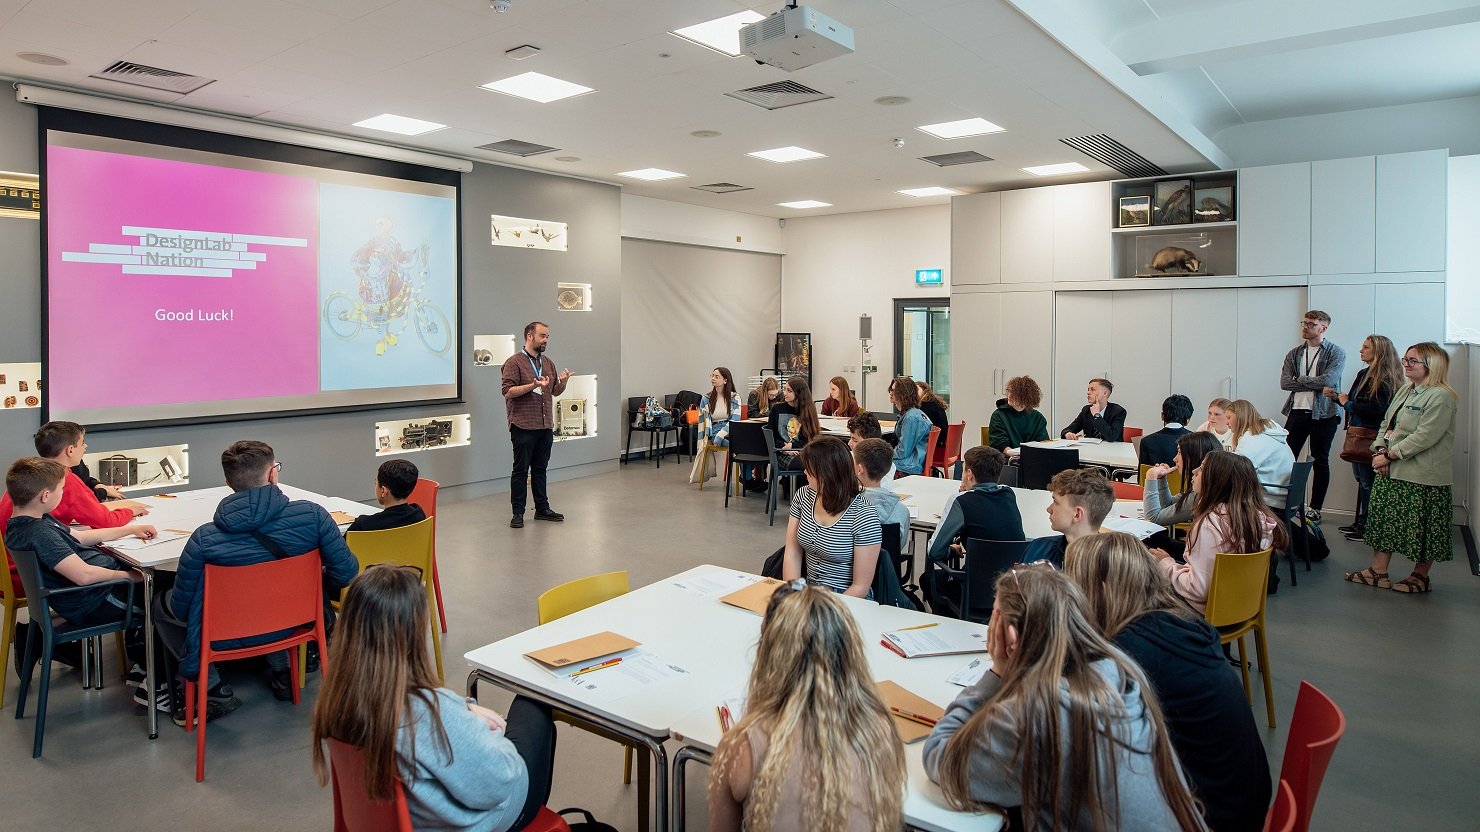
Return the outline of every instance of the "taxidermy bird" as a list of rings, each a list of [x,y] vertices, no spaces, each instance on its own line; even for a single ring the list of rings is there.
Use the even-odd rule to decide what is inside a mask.
[[[1189,212],[1191,200],[1191,188],[1183,186],[1171,194],[1161,205],[1161,217],[1178,216]]]

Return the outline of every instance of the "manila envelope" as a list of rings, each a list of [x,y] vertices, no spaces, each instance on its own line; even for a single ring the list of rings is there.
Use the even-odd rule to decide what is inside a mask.
[[[759,614],[764,615],[770,598],[783,582],[773,578],[763,578],[757,582],[722,597],[718,600],[724,603]]]
[[[559,668],[570,664],[616,653],[639,646],[639,643],[626,637],[607,631],[526,653],[523,655],[551,668]]]
[[[944,715],[944,708],[928,701],[890,680],[876,682],[877,690],[887,710],[896,708],[937,721]],[[890,716],[900,740],[906,744],[922,739],[931,733],[933,727],[899,716],[891,711]]]

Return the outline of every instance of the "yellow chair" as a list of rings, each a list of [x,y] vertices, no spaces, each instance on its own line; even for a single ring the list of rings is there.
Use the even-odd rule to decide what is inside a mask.
[[[4,706],[6,685],[4,681],[10,666],[10,652],[16,624],[18,610],[26,604],[26,598],[22,590],[14,584],[10,570],[10,559],[2,541],[0,541],[0,565],[3,565],[3,573],[0,577],[0,614],[4,616],[0,624],[0,709]]]
[[[430,616],[430,627],[439,679],[445,681],[436,595],[433,583],[432,550],[434,535],[435,517],[429,517],[423,521],[403,527],[377,531],[355,531],[346,534],[346,543],[359,561],[361,570],[373,564],[384,563],[417,567],[422,571],[422,582],[427,594]]]
[[[721,473],[716,478],[728,476],[729,472],[728,456],[729,450],[728,445],[722,446],[712,445],[705,441],[700,447],[700,457],[701,471],[707,471],[710,456],[717,456],[722,457],[716,467],[716,471]],[[699,491],[703,491],[705,477],[699,481]]]
[[[1178,496],[1181,492],[1181,471],[1175,468],[1164,477],[1169,491],[1172,496]],[[1144,464],[1139,466],[1138,484],[1143,485],[1147,482],[1147,472],[1152,466]]]
[[[1254,635],[1259,669],[1262,676],[1269,727],[1275,728],[1275,717],[1271,669],[1269,663],[1266,622],[1265,616],[1268,578],[1272,559],[1272,548],[1249,554],[1217,553],[1204,617],[1219,631],[1221,644],[1237,641],[1239,663],[1246,697],[1252,705],[1252,700],[1244,635],[1252,631]]]
[[[983,426],[980,430],[980,436],[981,438],[980,445],[985,446],[990,446],[990,431],[989,426]]]
[[[541,594],[537,599],[538,622],[542,625],[627,593],[631,589],[627,571],[615,571],[590,576],[561,584]],[[633,748],[625,745],[624,766],[624,784],[630,784],[633,759]],[[589,727],[565,718],[558,710],[554,716],[562,721],[585,728]],[[620,742],[620,738],[607,736]]]

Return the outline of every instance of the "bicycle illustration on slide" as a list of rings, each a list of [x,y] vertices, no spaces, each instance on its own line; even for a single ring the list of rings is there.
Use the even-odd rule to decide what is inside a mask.
[[[334,335],[343,340],[353,340],[363,327],[376,331],[375,353],[380,356],[397,344],[408,326],[414,326],[417,337],[432,354],[443,355],[451,348],[452,332],[447,316],[436,303],[425,297],[429,248],[426,243],[413,250],[404,249],[390,233],[390,220],[383,219],[377,222],[377,234],[358,249],[351,259],[352,270],[360,281],[356,294],[340,291],[328,294],[323,307],[324,321]]]

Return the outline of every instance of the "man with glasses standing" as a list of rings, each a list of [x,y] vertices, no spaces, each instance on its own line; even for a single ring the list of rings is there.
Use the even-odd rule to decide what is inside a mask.
[[[1345,358],[1344,350],[1324,337],[1331,321],[1329,314],[1319,310],[1310,310],[1304,314],[1301,324],[1303,343],[1286,354],[1281,371],[1281,389],[1290,392],[1282,411],[1287,418],[1288,444],[1298,460],[1306,440],[1310,440],[1313,465],[1313,486],[1307,514],[1309,521],[1318,522],[1330,478],[1329,453],[1341,420],[1341,408],[1321,394],[1324,388],[1341,389]]]
[[[502,367],[502,391],[505,398],[513,452],[513,465],[511,479],[512,528],[523,528],[528,486],[533,491],[537,520],[562,521],[564,517],[550,508],[547,491],[547,468],[553,444],[553,399],[564,392],[571,374],[568,368],[557,373],[554,362],[544,354],[550,334],[548,326],[541,322],[531,322],[524,328],[524,348],[505,361]]]

